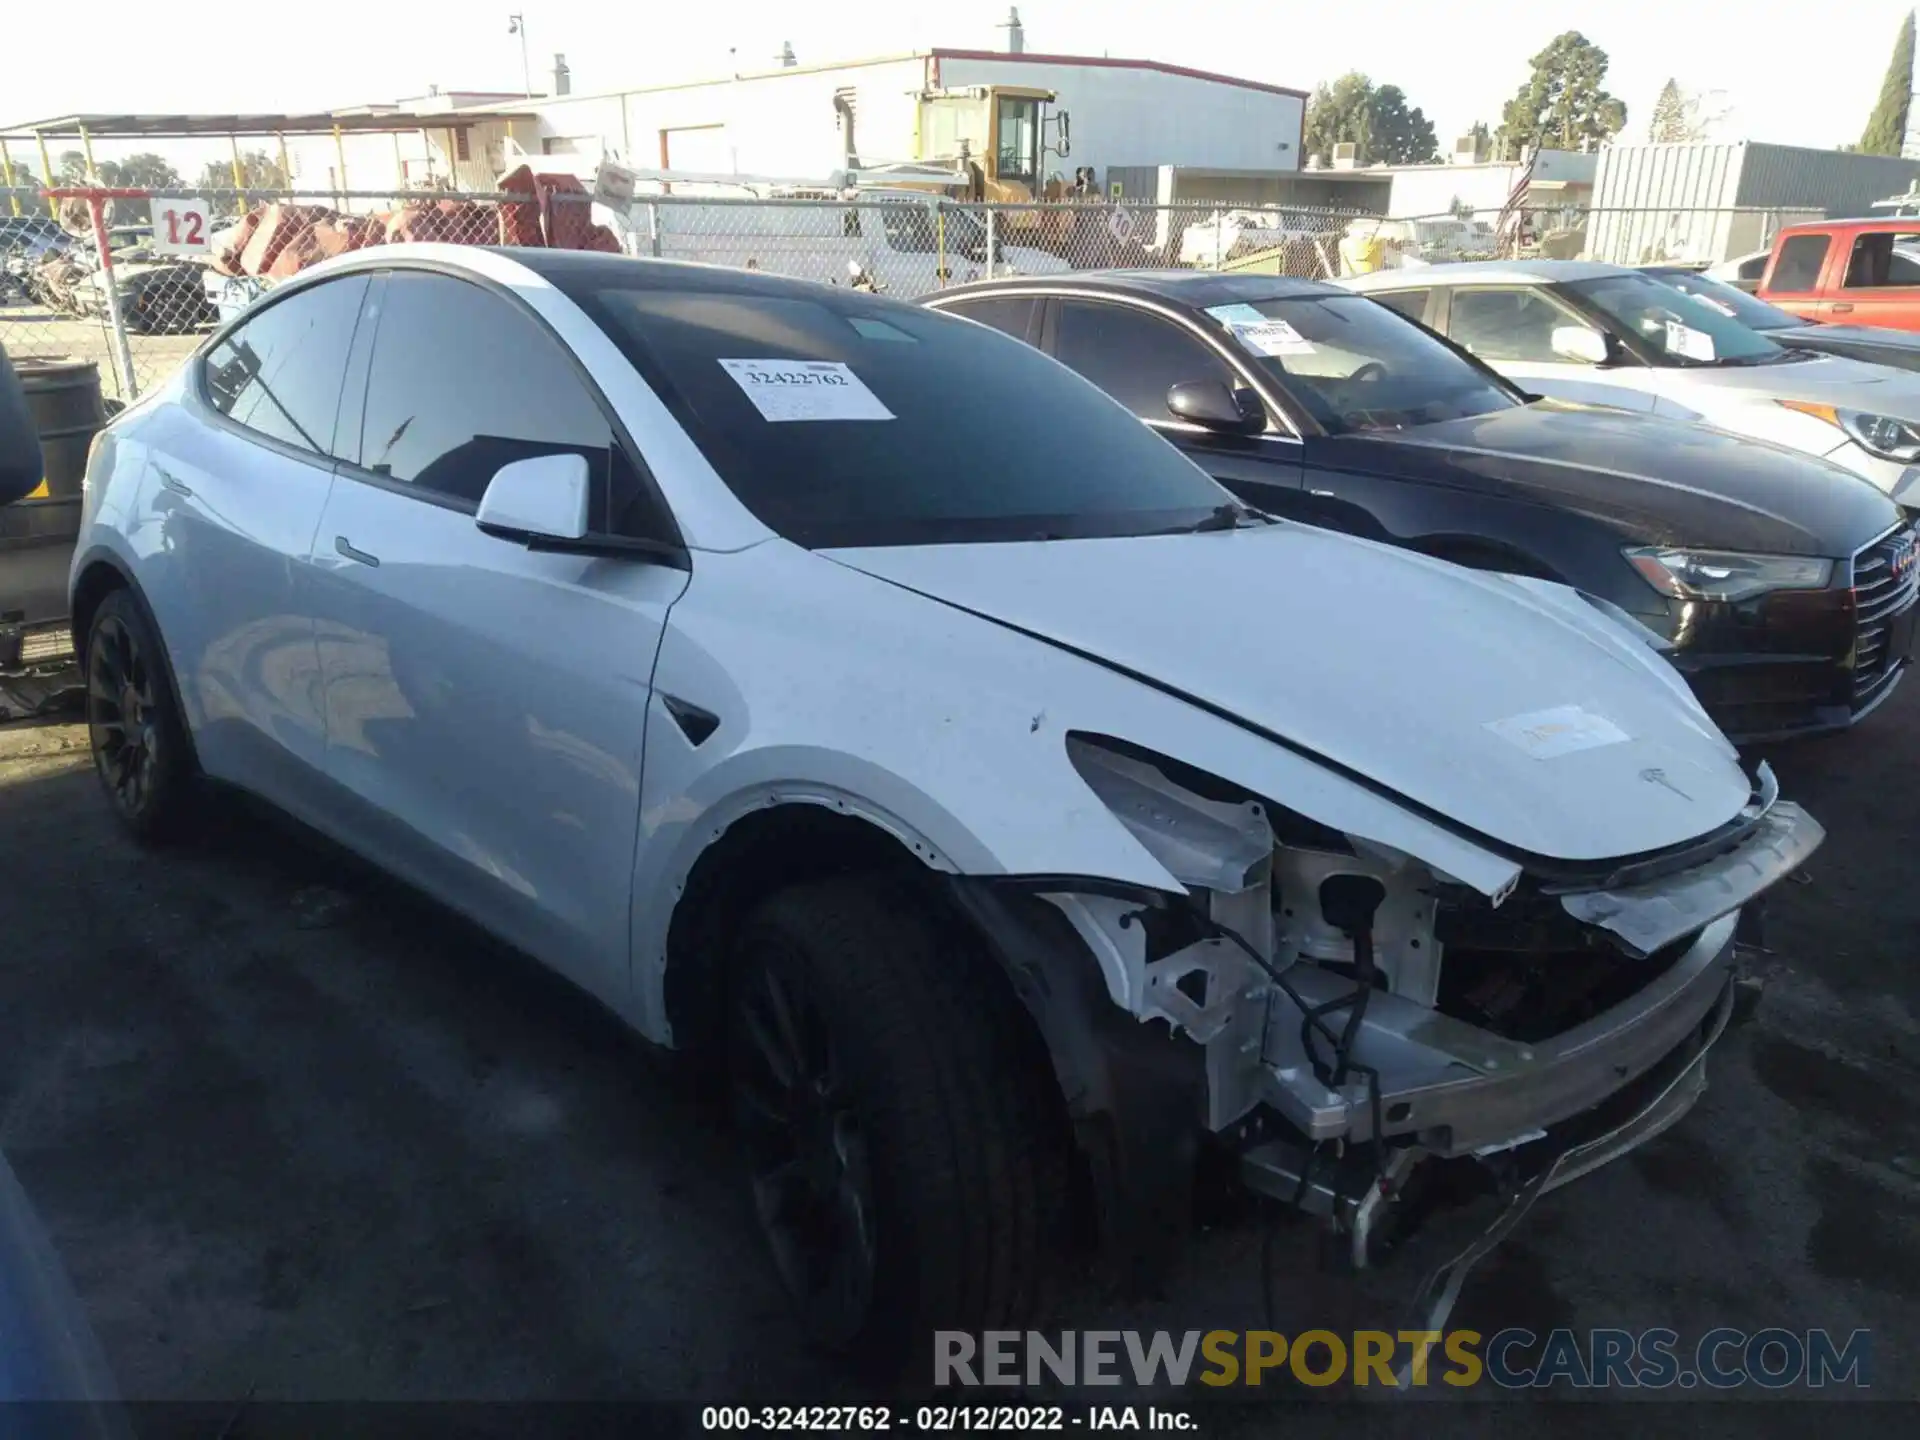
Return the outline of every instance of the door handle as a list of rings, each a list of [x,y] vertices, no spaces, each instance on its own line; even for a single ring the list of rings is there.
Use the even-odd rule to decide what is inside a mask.
[[[377,569],[381,562],[377,556],[357,548],[344,536],[335,536],[334,547],[337,553],[348,560]]]
[[[1843,313],[1850,312],[1855,308],[1852,302],[1836,302],[1829,307],[1833,313]]]
[[[184,497],[190,498],[193,493],[189,487],[163,468],[156,466],[155,468],[163,488]]]

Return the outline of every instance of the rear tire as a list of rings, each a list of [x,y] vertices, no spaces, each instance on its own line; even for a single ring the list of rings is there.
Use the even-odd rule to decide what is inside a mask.
[[[86,705],[90,744],[97,774],[116,817],[135,839],[147,845],[175,839],[186,831],[194,806],[195,762],[159,638],[130,592],[119,588],[103,598],[91,621],[86,652]]]
[[[1065,1207],[1067,1167],[1060,1099],[1017,1002],[987,962],[949,942],[908,885],[844,877],[782,892],[764,904],[742,926],[730,975],[728,1055],[734,1110],[763,1231],[812,1339],[875,1373],[896,1375],[911,1356],[928,1356],[933,1329],[1016,1328],[1038,1306],[1049,1256],[1057,1252]]]

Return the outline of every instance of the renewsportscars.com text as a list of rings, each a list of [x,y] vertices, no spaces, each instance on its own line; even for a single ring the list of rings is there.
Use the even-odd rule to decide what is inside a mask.
[[[1256,1386],[1272,1384],[1459,1387],[1692,1389],[1870,1387],[1871,1331],[1793,1330],[1775,1327],[1751,1332],[1717,1327],[1688,1342],[1672,1329],[1555,1329],[1544,1335],[1514,1327],[1486,1336],[1476,1331],[1304,1331],[1292,1336],[1273,1331],[1194,1331],[934,1332],[933,1383],[940,1387],[1122,1386]]]

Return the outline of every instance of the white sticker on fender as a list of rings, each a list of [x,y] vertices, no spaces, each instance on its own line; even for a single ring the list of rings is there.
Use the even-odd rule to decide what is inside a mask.
[[[1538,760],[1546,760],[1579,751],[1628,741],[1631,737],[1608,718],[1575,705],[1568,705],[1484,723],[1485,727]]]
[[[896,418],[848,366],[841,362],[776,359],[720,359],[720,363],[767,421],[876,421]]]

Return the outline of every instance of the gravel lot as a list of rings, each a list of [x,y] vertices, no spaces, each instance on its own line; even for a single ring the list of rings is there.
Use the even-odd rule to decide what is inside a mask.
[[[45,1218],[128,1396],[232,1403],[242,1398],[786,1398],[818,1391],[816,1360],[796,1345],[714,1120],[592,1004],[427,904],[399,893],[310,841],[243,813],[195,850],[152,858],[119,838],[98,798],[75,726],[0,729],[0,1142]],[[1874,1330],[1874,1395],[1920,1397],[1907,1355],[1920,1337],[1920,1068],[1916,795],[1920,797],[1920,682],[1913,681],[1857,733],[1772,754],[1785,788],[1829,826],[1830,842],[1774,906],[1760,1016],[1715,1053],[1710,1094],[1682,1125],[1640,1153],[1549,1198],[1470,1284],[1454,1321],[1490,1333],[1505,1326],[1669,1326],[1689,1340],[1715,1325]],[[1196,1234],[1164,1298],[1121,1306],[1084,1285],[1067,1293],[1053,1327],[1254,1328],[1262,1323],[1260,1225],[1249,1216]],[[1289,1226],[1276,1242],[1279,1329],[1326,1324],[1339,1285],[1315,1273],[1310,1236]],[[1647,1429],[1690,1430],[1683,1406],[1644,1412]],[[1218,1429],[1262,1427],[1222,1413]]]

